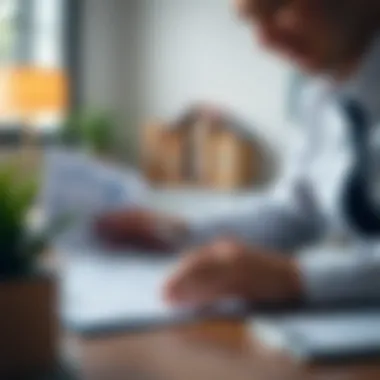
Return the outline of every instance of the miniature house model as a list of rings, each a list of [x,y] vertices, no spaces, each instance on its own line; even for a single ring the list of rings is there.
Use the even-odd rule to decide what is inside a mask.
[[[185,186],[227,190],[233,190],[251,187],[260,180],[262,173],[262,156],[260,147],[255,138],[246,132],[247,128],[243,128],[241,123],[234,120],[231,116],[217,110],[201,108],[194,108],[181,117],[176,122],[169,124],[158,122],[149,124],[145,127],[142,140],[142,151],[143,169],[147,178],[151,183],[166,186]]]

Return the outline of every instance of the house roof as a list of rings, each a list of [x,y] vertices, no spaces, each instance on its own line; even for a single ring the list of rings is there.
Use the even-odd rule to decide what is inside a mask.
[[[170,129],[184,128],[195,124],[204,118],[222,127],[232,131],[242,138],[252,141],[252,143],[257,143],[261,140],[250,125],[229,111],[221,108],[201,105],[191,107],[177,117],[170,125]]]

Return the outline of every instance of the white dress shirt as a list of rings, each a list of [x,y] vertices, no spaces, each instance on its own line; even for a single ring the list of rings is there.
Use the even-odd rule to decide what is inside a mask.
[[[374,163],[371,173],[373,195],[380,194],[380,48],[380,38],[376,38],[355,75],[346,83],[334,86],[331,81],[321,78],[310,80],[303,90],[299,107],[303,141],[293,163],[286,199],[278,199],[270,196],[242,212],[211,220],[191,223],[192,235],[197,242],[205,242],[219,236],[232,234],[239,237],[250,245],[266,247],[295,254],[300,266],[305,290],[309,301],[314,302],[351,298],[358,299],[380,297],[380,256],[377,251],[380,239],[362,239],[348,223],[340,207],[341,194],[353,165],[354,155],[348,129],[348,121],[340,105],[340,100],[345,97],[350,97],[360,102],[368,114],[371,123],[370,148]],[[332,238],[343,242],[328,246],[321,243]]]

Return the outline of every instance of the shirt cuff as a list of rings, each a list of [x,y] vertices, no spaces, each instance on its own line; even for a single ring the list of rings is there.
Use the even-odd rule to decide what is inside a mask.
[[[359,257],[349,252],[331,251],[322,251],[302,252],[298,257],[298,263],[300,270],[302,283],[307,302],[314,303],[320,303],[338,300],[347,300],[351,298],[356,298],[361,296],[353,284],[356,280],[356,269],[359,268],[363,269],[363,260]]]
[[[183,244],[187,247],[195,246],[206,243],[208,239],[214,236],[214,225],[209,219],[205,218],[202,219],[198,218],[192,219],[187,219],[187,231],[185,239],[183,240]]]

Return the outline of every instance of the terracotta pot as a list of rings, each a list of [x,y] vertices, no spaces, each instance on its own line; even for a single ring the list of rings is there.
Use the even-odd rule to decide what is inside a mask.
[[[58,352],[58,343],[57,290],[55,277],[46,274],[36,274],[26,278],[17,278],[6,280],[0,280],[0,378],[6,378],[16,375],[26,375],[42,373],[52,370],[57,362]]]

